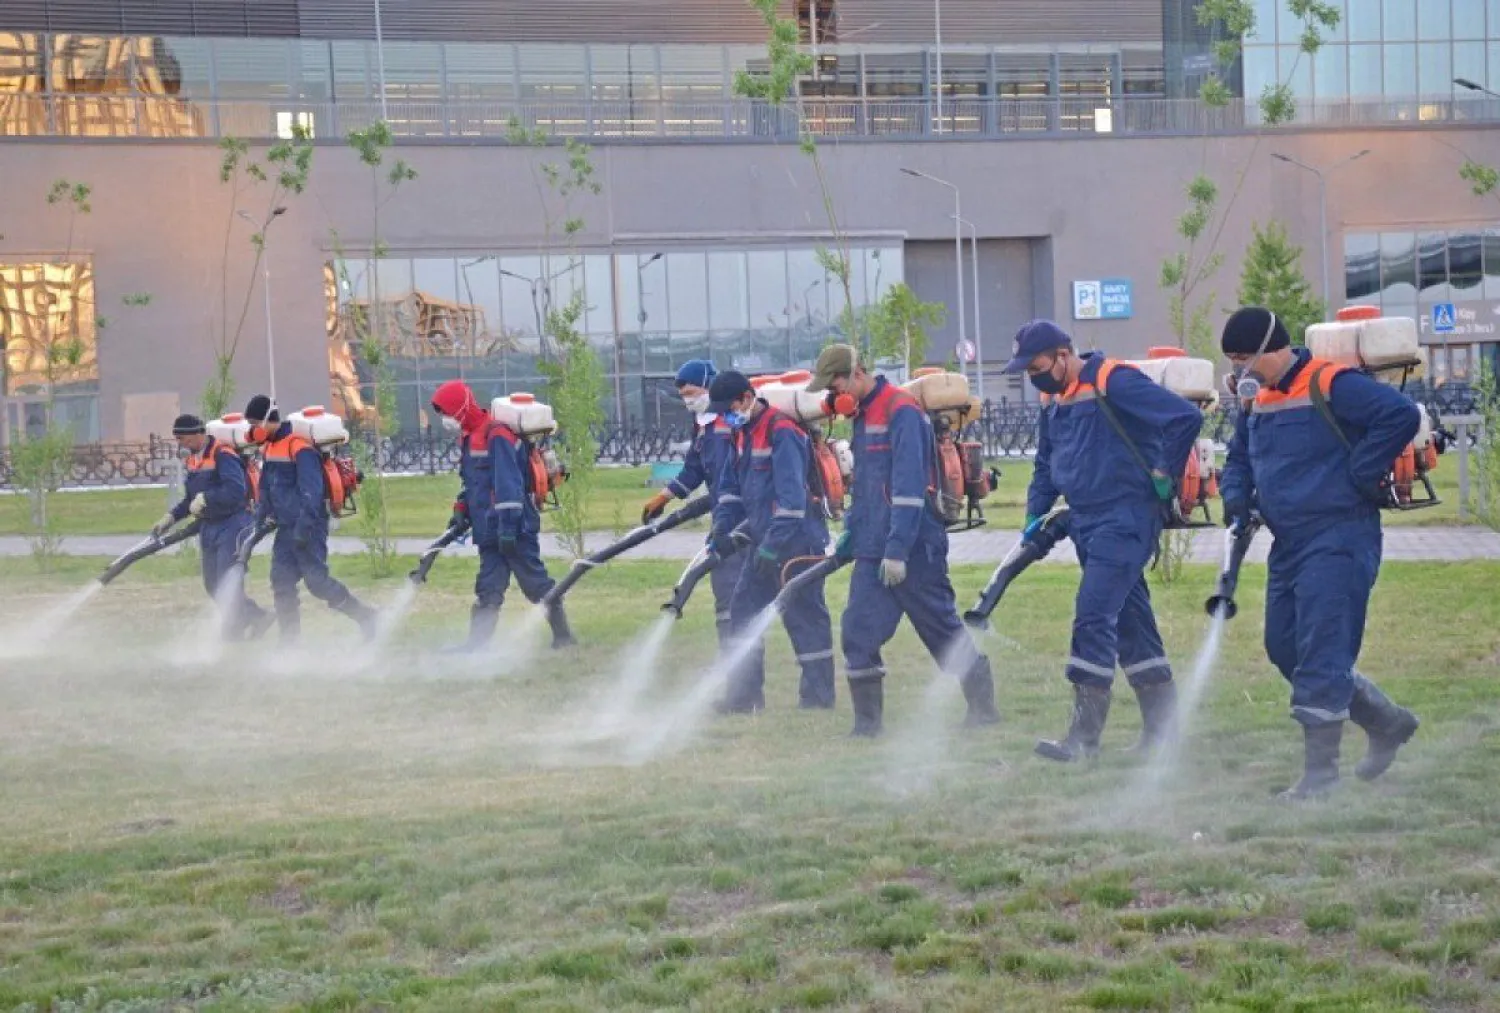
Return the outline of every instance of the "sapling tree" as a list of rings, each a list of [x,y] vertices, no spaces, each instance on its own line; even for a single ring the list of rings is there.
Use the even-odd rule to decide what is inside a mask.
[[[568,476],[558,491],[557,530],[565,546],[576,558],[585,555],[586,510],[594,489],[598,450],[595,433],[606,419],[604,405],[608,392],[607,374],[598,355],[579,328],[587,305],[582,285],[571,285],[567,300],[557,300],[552,289],[556,274],[570,274],[581,265],[576,239],[586,226],[577,206],[581,197],[598,195],[603,189],[595,177],[591,147],[572,137],[563,144],[561,160],[548,157],[550,151],[545,133],[527,129],[513,119],[507,136],[512,144],[532,148],[531,174],[542,216],[546,241],[542,259],[542,277],[532,287],[534,306],[540,322],[538,338],[541,357],[538,368],[547,380],[547,398],[559,428],[554,448]],[[555,273],[551,267],[555,253],[561,249],[567,265]]]
[[[1313,294],[1312,284],[1303,273],[1301,265],[1302,248],[1292,243],[1283,224],[1273,221],[1264,228],[1252,225],[1252,242],[1246,253],[1242,269],[1238,300],[1241,306],[1261,306],[1273,311],[1285,326],[1295,345],[1303,344],[1306,329],[1324,318],[1325,304]]]
[[[314,149],[311,136],[303,125],[293,125],[291,137],[269,147],[260,158],[254,156],[245,140],[227,136],[220,141],[219,181],[229,189],[220,267],[220,316],[213,335],[214,371],[201,396],[202,409],[206,417],[218,417],[228,410],[235,393],[234,366],[266,252],[265,230],[274,216],[290,197],[302,194],[308,185]],[[237,313],[232,320],[231,267],[233,237],[242,215],[251,219],[254,229],[249,241],[255,254],[244,280],[244,290]]]
[[[886,290],[875,305],[867,310],[863,317],[863,325],[869,336],[869,353],[873,359],[899,358],[909,370],[925,362],[930,340],[928,328],[942,327],[946,317],[946,306],[942,303],[922,301],[905,283],[897,283]]]
[[[387,324],[378,263],[390,253],[381,229],[382,212],[405,184],[417,179],[417,171],[400,157],[387,162],[387,154],[395,139],[388,124],[381,119],[362,130],[351,131],[345,140],[370,172],[370,298],[366,308],[352,307],[350,324],[361,353],[373,372],[375,391],[369,441],[355,440],[354,449],[357,463],[365,475],[360,498],[360,528],[372,570],[378,578],[394,573],[395,545],[391,533],[387,499],[386,442],[397,430],[399,419],[393,358],[400,351],[401,335]],[[349,270],[337,232],[333,234],[336,271],[349,290]]]

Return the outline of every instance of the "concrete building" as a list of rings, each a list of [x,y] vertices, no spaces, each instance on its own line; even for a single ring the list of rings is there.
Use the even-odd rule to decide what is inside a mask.
[[[186,0],[12,0],[0,6],[0,235],[0,334],[5,340],[5,430],[37,426],[49,400],[83,439],[140,440],[198,402],[222,343],[235,343],[236,402],[270,384],[270,345],[279,400],[369,409],[376,358],[396,377],[402,426],[417,427],[433,383],[461,373],[485,393],[541,387],[538,363],[551,352],[541,318],[581,294],[579,323],[609,373],[611,418],[676,421],[668,378],[678,360],[698,354],[751,371],[797,367],[897,280],[950,309],[929,353],[938,362],[977,349],[987,398],[1021,398],[1022,386],[998,373],[1017,325],[1036,315],[1064,319],[1083,344],[1127,355],[1174,340],[1159,265],[1182,247],[1173,229],[1190,179],[1204,171],[1218,182],[1226,215],[1214,234],[1225,264],[1199,291],[1229,310],[1252,223],[1282,220],[1306,250],[1305,270],[1335,303],[1370,302],[1423,319],[1438,377],[1469,377],[1494,346],[1500,313],[1500,211],[1457,176],[1465,157],[1500,164],[1500,98],[1500,8],[1480,0],[1438,0],[1363,5],[1314,60],[1294,54],[1299,29],[1274,0],[1258,2],[1259,28],[1234,67],[1218,68],[1185,0],[1125,0],[1107,5],[1059,0],[799,0],[783,4],[814,59],[799,111],[736,97],[735,75],[766,71],[765,26],[746,0],[575,0],[566,10],[515,0],[273,0],[209,3]],[[311,131],[315,147],[307,190],[274,200],[272,185],[221,183],[222,137],[244,138],[254,160],[296,127]],[[1211,112],[1189,97],[1210,71],[1252,96],[1273,79],[1290,83],[1300,102],[1295,124],[1261,130],[1253,101]],[[567,163],[567,149],[507,143],[515,123],[550,138],[588,141],[595,184],[564,200],[546,187],[544,165]],[[376,174],[342,138],[383,118],[395,137]],[[977,236],[978,266],[964,262],[961,322],[954,248],[954,197]],[[271,321],[251,239],[276,205],[287,209],[265,229]],[[393,192],[380,176],[399,157],[418,174]],[[797,143],[799,124],[818,137],[822,180]],[[849,283],[828,272],[820,249],[848,256]],[[59,182],[87,184],[87,213],[77,206]],[[1330,166],[1324,235],[1317,174]],[[1382,9],[1372,36],[1366,6]]]

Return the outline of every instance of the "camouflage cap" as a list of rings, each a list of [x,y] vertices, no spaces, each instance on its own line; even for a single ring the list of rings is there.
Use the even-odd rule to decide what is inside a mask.
[[[853,346],[846,344],[833,344],[824,349],[818,357],[813,371],[813,375],[806,388],[810,392],[819,392],[827,390],[835,377],[851,375],[858,364],[857,352]]]

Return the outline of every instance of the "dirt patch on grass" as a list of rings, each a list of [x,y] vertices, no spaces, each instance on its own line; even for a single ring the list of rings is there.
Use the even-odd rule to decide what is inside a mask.
[[[693,927],[700,927],[705,923],[717,925],[731,923],[743,912],[756,905],[755,893],[746,887],[731,891],[692,890],[680,892],[671,897],[668,906],[668,916],[674,922]]]
[[[303,892],[298,886],[291,884],[284,884],[264,899],[266,904],[281,913],[290,917],[295,917],[305,914],[311,910],[311,906],[307,901]]]

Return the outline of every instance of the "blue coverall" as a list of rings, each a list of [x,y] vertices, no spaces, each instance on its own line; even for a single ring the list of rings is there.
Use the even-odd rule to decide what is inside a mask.
[[[735,458],[735,439],[733,430],[719,418],[714,417],[705,424],[696,425],[694,438],[685,458],[682,469],[666,488],[673,497],[686,500],[700,485],[704,487],[716,507],[720,498],[720,477]],[[719,562],[709,575],[715,602],[715,622],[721,649],[728,646],[732,638],[731,599],[747,554],[742,551]]]
[[[205,506],[198,517],[201,524],[199,538],[203,584],[210,597],[217,597],[223,579],[234,567],[236,553],[244,534],[252,525],[252,500],[247,472],[239,456],[232,448],[210,437],[202,452],[188,459],[184,498],[170,511],[173,519],[180,523],[189,516],[192,502],[200,493],[205,499]],[[244,592],[242,573],[239,595],[225,628],[236,634],[246,624],[263,614],[263,610]]]
[[[1027,496],[1027,515],[1043,516],[1063,495],[1072,515],[1071,533],[1082,567],[1066,676],[1072,683],[1111,686],[1117,662],[1134,688],[1169,682],[1172,675],[1153,612],[1144,572],[1154,554],[1165,518],[1148,467],[1176,480],[1182,475],[1201,428],[1202,414],[1194,405],[1127,365],[1090,352],[1075,386],[1051,401],[1042,413],[1033,476]],[[1107,419],[1099,403],[1100,372],[1106,400],[1140,456],[1140,461]]]
[[[872,390],[860,403],[851,443],[854,465],[852,503],[845,522],[854,561],[848,604],[841,619],[841,644],[850,684],[885,677],[881,648],[894,636],[903,615],[907,616],[932,658],[967,686],[975,679],[990,680],[989,660],[975,649],[970,634],[959,618],[955,594],[948,573],[948,537],[944,524],[927,497],[936,473],[934,438],[931,423],[914,396],[879,376]],[[907,562],[907,578],[892,588],[883,585],[878,573],[882,558]]]
[[[276,525],[270,574],[278,623],[283,637],[292,638],[300,631],[298,581],[305,583],[308,592],[338,611],[356,604],[348,588],[329,574],[328,562],[329,514],[321,454],[310,443],[292,434],[290,423],[282,423],[265,446],[259,500],[256,513],[257,524],[271,518]]]
[[[1227,514],[1258,509],[1275,538],[1269,557],[1265,631],[1266,653],[1292,686],[1292,717],[1309,727],[1348,719],[1368,603],[1381,562],[1380,483],[1420,427],[1420,409],[1398,391],[1363,374],[1313,359],[1305,349],[1296,349],[1294,365],[1274,387],[1265,387],[1238,421],[1220,484]],[[1345,445],[1311,400],[1309,383],[1320,369],[1319,388],[1353,449]]]
[[[829,541],[825,517],[809,486],[810,439],[794,419],[761,401],[759,412],[740,432],[735,455],[728,460],[719,478],[719,501],[714,512],[714,531],[724,535],[744,524],[751,540],[729,605],[735,635],[740,635],[779,594],[782,565],[797,557],[824,556]],[[799,698],[802,707],[833,707],[835,699],[831,620],[824,596],[822,581],[807,587],[782,617],[801,670]],[[724,707],[731,710],[752,710],[764,707],[764,650],[761,642],[731,676]],[[774,567],[757,563],[763,551],[774,556]]]
[[[541,558],[539,536],[541,528],[540,512],[533,494],[529,457],[532,447],[507,426],[492,422],[467,435],[462,446],[460,469],[462,487],[458,498],[466,506],[481,561],[474,587],[479,608],[500,609],[513,574],[525,598],[534,603],[540,601],[555,585]]]

